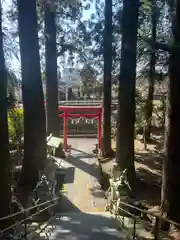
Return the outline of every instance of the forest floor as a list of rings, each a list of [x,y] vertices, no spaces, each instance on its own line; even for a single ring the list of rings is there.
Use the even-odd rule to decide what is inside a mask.
[[[133,195],[137,201],[139,200],[143,206],[146,206],[149,210],[149,208],[153,208],[160,205],[161,188],[162,176],[162,170],[163,156],[162,151],[163,141],[162,134],[160,133],[155,133],[157,134],[153,134],[151,143],[147,144],[147,148],[145,150],[144,148],[144,144],[141,139],[142,139],[142,136],[138,136],[138,137],[135,141],[135,165],[137,176],[138,181],[137,186]],[[112,145],[112,146],[115,151],[115,143],[113,140]]]

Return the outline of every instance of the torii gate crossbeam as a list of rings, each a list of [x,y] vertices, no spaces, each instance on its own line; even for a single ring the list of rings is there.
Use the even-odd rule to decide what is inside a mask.
[[[64,122],[64,147],[67,152],[68,146],[67,138],[68,134],[68,119],[71,118],[80,118],[82,117],[88,119],[95,119],[95,117],[98,121],[98,148],[101,149],[102,147],[102,106],[59,106],[58,110],[60,111],[58,112],[63,112],[62,114],[58,114],[58,116],[63,118]],[[72,112],[83,112],[83,113],[74,113]],[[92,113],[88,113],[89,112],[94,112]],[[88,112],[86,113],[88,114],[84,113],[85,112]]]

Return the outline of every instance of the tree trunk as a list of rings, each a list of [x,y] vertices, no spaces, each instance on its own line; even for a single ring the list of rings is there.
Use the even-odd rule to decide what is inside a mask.
[[[179,206],[180,200],[180,169],[180,138],[179,140],[180,132],[180,100],[179,102],[180,96],[180,66],[179,68],[180,56],[179,51],[173,50],[170,57],[170,62],[169,66],[170,72],[170,105],[171,109],[169,116],[169,122],[170,129],[169,127],[168,144],[168,151],[167,155],[168,159],[167,164],[167,196],[169,208],[168,209],[168,217],[174,221],[180,223],[180,210]],[[176,0],[176,12],[175,16],[173,20],[172,28],[174,44],[176,46],[180,44],[180,2]]]
[[[36,186],[38,179],[38,170],[43,169],[46,156],[46,124],[45,117],[44,100],[41,77],[40,64],[39,50],[37,28],[36,4],[36,0],[17,0],[18,8],[19,39],[20,41],[21,66],[22,74],[22,91],[24,111],[24,157],[21,175],[18,183],[18,187],[24,191],[24,197],[28,196],[30,193]]]
[[[163,163],[162,180],[161,197],[161,208],[162,210],[167,212],[167,206],[168,208],[167,199],[167,165],[168,157],[167,159],[168,147],[168,139],[170,127],[169,117],[170,112],[169,97],[169,92],[167,98],[166,102],[166,106],[165,121],[165,125],[164,142],[164,154]]]
[[[60,126],[58,114],[58,87],[57,66],[57,59],[56,38],[56,23],[55,12],[52,11],[52,4],[46,4],[45,7],[45,26],[46,44],[45,49],[46,47],[46,99],[47,107],[46,111],[47,115],[47,130],[48,134],[52,133],[55,136],[59,137],[60,133]]]
[[[68,87],[68,101],[74,100],[73,99],[73,94],[72,87]]]
[[[112,82],[111,84],[112,78],[111,74],[112,70],[112,0],[105,0],[105,19],[104,40],[104,88],[103,105],[104,109],[103,114],[103,155],[107,157],[112,155],[111,140],[111,94]]]
[[[1,205],[0,214],[0,218],[1,218],[10,214],[11,208],[11,194],[10,183],[11,185],[10,178],[10,167],[9,146],[8,128],[7,117],[7,108],[8,104],[7,99],[7,77],[5,68],[5,64],[3,46],[2,20],[2,11],[1,0],[0,2],[0,55],[0,172],[1,170],[0,177],[0,207]],[[11,221],[11,219],[8,219],[4,221],[0,221],[0,228],[1,230],[7,227]]]
[[[156,54],[156,50],[153,44],[152,46],[150,60],[149,78],[148,79],[149,84],[148,89],[148,93],[146,109],[146,119],[147,125],[145,133],[145,140],[146,142],[150,140],[151,128],[151,124],[153,108],[153,98],[154,90],[155,72]],[[152,34],[151,39],[152,37],[152,43],[154,44],[156,43],[156,39],[157,21],[157,13],[156,15],[157,9],[156,4],[156,0],[153,0],[152,3],[152,15],[151,19],[152,29]]]
[[[134,134],[135,112],[135,93],[136,71],[136,55],[137,33],[138,11],[138,6],[137,1],[131,0],[124,0],[123,3],[122,31],[121,61],[120,66],[119,85],[120,83],[118,100],[119,102],[119,106],[117,120],[117,132],[116,153],[116,157],[118,164],[119,162],[120,169],[127,169],[127,173],[129,182],[132,187],[135,179],[134,154]]]
[[[162,178],[161,196],[161,211],[163,216],[166,217],[167,217],[168,208],[167,191],[167,175],[168,171],[167,167],[168,159],[167,153],[168,155],[168,139],[170,127],[169,116],[170,112],[169,97],[169,91],[168,94],[166,101],[166,106],[165,121],[165,125],[164,142],[164,152],[163,161]],[[169,228],[169,223],[166,221],[161,221],[161,229],[166,230],[170,229]]]
[[[81,96],[81,92],[79,91],[81,91],[80,88],[81,87],[78,87],[78,91],[77,96],[79,99]]]

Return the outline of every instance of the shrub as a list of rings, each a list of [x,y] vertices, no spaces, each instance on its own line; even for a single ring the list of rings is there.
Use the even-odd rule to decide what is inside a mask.
[[[144,127],[146,123],[145,118],[145,114],[146,100],[147,96],[142,94],[144,93],[137,88],[136,91],[135,102],[136,100],[136,115],[135,130],[136,134],[142,134],[143,132],[143,127]]]
[[[9,136],[10,140],[13,145],[20,145],[24,134],[23,114],[23,109],[15,108],[11,108],[8,112],[8,122]]]

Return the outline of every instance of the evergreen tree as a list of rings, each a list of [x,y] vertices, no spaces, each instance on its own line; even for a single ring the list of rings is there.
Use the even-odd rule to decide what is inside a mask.
[[[24,118],[24,157],[21,175],[18,183],[17,192],[21,191],[20,192],[24,199],[24,204],[28,203],[27,202],[27,198],[31,192],[36,186],[38,180],[39,174],[39,170],[43,169],[46,156],[46,124],[45,117],[44,100],[41,77],[40,62],[37,29],[36,1],[37,0],[29,0],[25,1],[21,0],[17,0],[18,12],[19,37],[20,43],[21,66],[22,74],[22,92],[23,96]]]
[[[123,0],[123,8],[121,29],[122,33],[121,52],[120,72],[119,79],[119,94],[118,103],[119,101],[117,120],[117,128],[116,151],[116,159],[119,165],[122,170],[127,169],[127,173],[129,182],[131,186],[134,184],[135,177],[134,156],[134,135],[135,113],[135,94],[136,72],[136,52],[137,38],[138,16],[138,7],[139,9],[138,1],[130,0]]]
[[[0,199],[0,204],[1,208],[0,213],[0,218],[2,218],[10,214],[11,208],[11,199],[10,178],[10,171],[11,165],[10,167],[9,146],[8,130],[7,115],[7,105],[8,107],[7,98],[7,74],[5,66],[4,52],[3,47],[3,42],[2,21],[2,4],[0,0],[0,117],[0,160],[1,158],[0,165],[1,170],[0,179],[0,190],[1,194]],[[0,221],[0,229],[2,230],[6,228],[11,220],[8,219],[4,221]]]

